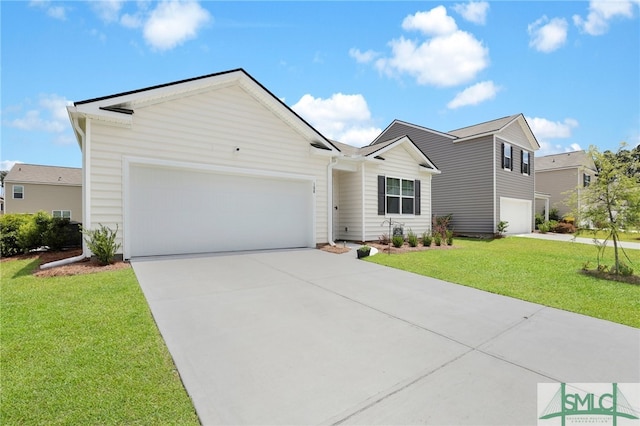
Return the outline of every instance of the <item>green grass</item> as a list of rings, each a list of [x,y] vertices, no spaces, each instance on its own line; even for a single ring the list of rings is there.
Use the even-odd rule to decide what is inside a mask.
[[[132,269],[70,277],[38,278],[30,275],[38,260],[18,260],[1,263],[1,300],[0,359],[1,377],[0,424],[7,425],[39,424],[199,424],[191,402],[183,387],[172,360],[153,320]]]
[[[548,241],[514,237],[509,238],[487,241],[456,239],[453,244],[459,249],[445,250],[433,250],[391,255],[381,254],[367,258],[368,261],[524,300],[640,328],[640,286],[604,280],[584,275],[579,272],[587,260],[594,266],[596,258],[596,247],[575,243]],[[640,267],[640,250],[627,250],[637,274]],[[605,263],[612,264],[613,249],[607,249]]]

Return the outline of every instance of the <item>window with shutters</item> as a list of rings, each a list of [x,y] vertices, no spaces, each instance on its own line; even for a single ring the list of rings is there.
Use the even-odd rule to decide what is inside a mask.
[[[502,163],[503,169],[513,170],[512,153],[512,147],[510,144],[504,143],[503,142],[502,147],[503,154]]]
[[[526,175],[530,175],[530,153],[526,151],[523,150],[521,155],[522,159],[521,164],[521,172]]]
[[[414,214],[415,197],[414,180],[408,180],[399,178],[387,177],[386,180],[386,212],[390,214]]]

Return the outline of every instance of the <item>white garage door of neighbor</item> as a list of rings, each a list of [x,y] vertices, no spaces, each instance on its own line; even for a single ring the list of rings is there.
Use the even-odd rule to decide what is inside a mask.
[[[131,257],[157,255],[304,247],[312,247],[314,240],[313,182],[308,180],[283,179],[261,176],[227,174],[150,166],[135,165],[130,168],[129,185],[128,232]]]
[[[508,227],[505,231],[509,234],[522,234],[531,232],[532,220],[532,204],[531,200],[526,200],[500,197],[500,221],[508,221]]]

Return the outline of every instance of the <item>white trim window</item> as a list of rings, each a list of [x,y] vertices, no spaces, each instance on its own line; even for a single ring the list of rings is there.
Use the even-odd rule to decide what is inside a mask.
[[[591,180],[591,176],[585,173],[583,175],[583,187],[587,187],[590,186]]]
[[[521,153],[522,158],[521,165],[521,172],[526,175],[530,175],[530,154],[528,151],[522,150]]]
[[[53,210],[52,212],[52,216],[55,218],[71,219],[71,211],[69,210]]]
[[[415,184],[414,180],[410,180],[391,177],[386,177],[386,212],[389,214],[414,214],[415,196]]]
[[[24,186],[22,185],[13,185],[12,190],[13,199],[24,199]]]

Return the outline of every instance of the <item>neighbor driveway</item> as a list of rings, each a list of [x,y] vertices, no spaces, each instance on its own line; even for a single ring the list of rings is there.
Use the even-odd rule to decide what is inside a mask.
[[[538,382],[640,382],[640,330],[373,264],[355,259],[355,253],[340,255],[309,249],[182,257],[138,259],[131,262],[154,317],[203,424],[440,424],[499,425],[534,424],[549,401],[537,401]]]

